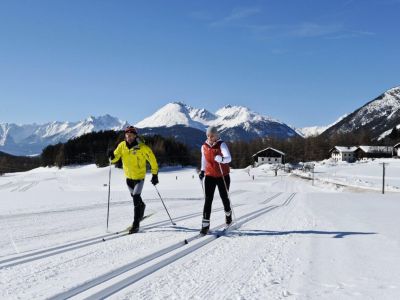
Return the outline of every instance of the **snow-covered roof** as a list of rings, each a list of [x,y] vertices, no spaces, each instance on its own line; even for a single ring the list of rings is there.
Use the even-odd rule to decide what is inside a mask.
[[[262,152],[267,150],[271,150],[276,152],[284,156],[285,156],[285,152],[284,154],[283,152],[278,150],[271,147],[268,147],[264,149],[259,151],[253,155],[253,157],[256,156]]]
[[[391,146],[359,146],[358,148],[365,152],[366,153],[390,153],[393,151],[393,147]]]
[[[346,153],[350,152],[354,152],[358,147],[353,146],[349,147],[340,146],[336,146],[330,151],[333,151],[335,149],[340,152],[342,153],[346,152]]]

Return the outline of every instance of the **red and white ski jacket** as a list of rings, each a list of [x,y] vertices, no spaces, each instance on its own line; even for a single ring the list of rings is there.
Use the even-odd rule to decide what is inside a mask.
[[[201,171],[204,171],[206,176],[219,177],[225,176],[229,174],[230,170],[229,164],[231,161],[231,155],[227,146],[226,143],[221,140],[219,140],[212,145],[211,145],[206,141],[201,148],[202,157],[201,162]],[[215,157],[218,155],[222,156],[221,169],[220,168],[219,163],[215,161]],[[222,168],[222,173],[220,172]]]

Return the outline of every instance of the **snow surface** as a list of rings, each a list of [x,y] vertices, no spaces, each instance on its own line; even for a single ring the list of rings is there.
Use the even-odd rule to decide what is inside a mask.
[[[75,296],[74,300],[102,294],[113,288],[123,287],[109,297],[113,299],[400,299],[400,203],[397,188],[385,195],[363,186],[366,180],[372,188],[379,187],[379,161],[354,164],[331,164],[327,161],[317,163],[316,168],[318,178],[313,185],[299,174],[273,176],[273,172],[266,165],[253,169],[233,170],[231,196],[239,226],[226,235],[219,237],[212,235],[191,241],[187,246],[183,241],[196,235],[200,227],[203,202],[203,191],[194,169],[173,168],[161,170],[158,188],[178,226],[172,226],[153,187],[146,181],[143,197],[147,205],[146,213],[155,212],[153,216],[142,222],[142,232],[127,236],[109,235],[103,243],[106,223],[108,168],[99,169],[92,165],[60,169],[42,168],[23,173],[7,174],[0,177],[0,237],[0,299],[42,299],[51,297],[89,283],[96,278],[100,281],[108,277],[111,271],[119,270],[121,274]],[[111,186],[110,232],[122,230],[132,221],[133,207],[121,170],[113,168]],[[400,160],[391,159],[387,170],[388,186],[400,188]],[[215,197],[211,222],[212,228],[223,223],[224,215],[220,199]],[[361,188],[347,187],[328,181],[340,178],[352,184],[359,184]],[[148,261],[130,270],[120,271],[140,261]],[[174,247],[170,252],[156,256],[169,247]]]
[[[315,163],[314,178],[317,182],[324,183],[332,183],[340,186],[353,187],[355,191],[364,190],[371,191],[373,190],[378,191],[382,191],[382,184],[383,168],[382,163],[387,163],[385,171],[385,191],[400,192],[400,159],[379,159],[360,161],[349,163],[344,161],[338,162],[329,159],[324,161]],[[311,178],[312,174],[308,172],[296,171],[294,173],[304,177]]]

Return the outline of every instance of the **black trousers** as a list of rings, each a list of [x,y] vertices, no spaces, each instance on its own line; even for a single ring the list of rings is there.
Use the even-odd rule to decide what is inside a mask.
[[[133,198],[134,210],[134,218],[133,225],[138,226],[143,215],[145,207],[145,205],[142,199],[141,194],[143,188],[144,180],[136,180],[128,179],[127,177],[126,181],[132,197]]]
[[[205,182],[204,180],[205,188],[205,202],[203,212],[203,219],[209,221],[211,216],[212,204],[216,187],[218,187],[219,193],[222,200],[225,212],[230,212],[231,210],[230,202],[228,194],[224,182],[224,178],[229,192],[230,182],[230,176],[226,175],[225,177],[217,177],[205,176]]]

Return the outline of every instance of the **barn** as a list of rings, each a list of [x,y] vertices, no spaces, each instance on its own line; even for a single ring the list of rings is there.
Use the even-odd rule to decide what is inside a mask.
[[[393,148],[395,147],[389,146],[359,146],[355,152],[355,155],[356,159],[361,160],[371,158],[389,158],[393,156]]]

